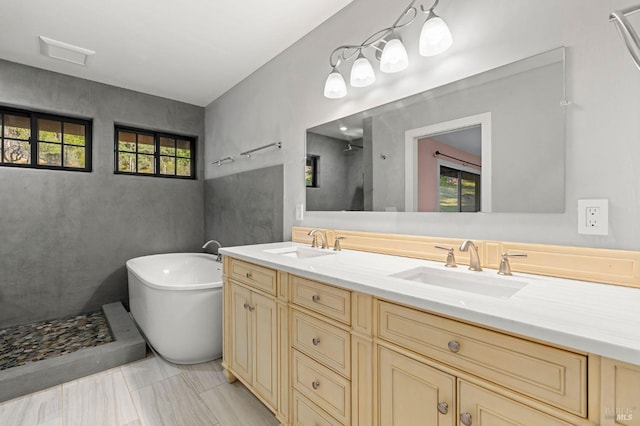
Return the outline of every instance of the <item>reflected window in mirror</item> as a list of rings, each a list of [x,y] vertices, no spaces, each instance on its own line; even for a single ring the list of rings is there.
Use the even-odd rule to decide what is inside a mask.
[[[319,156],[315,155],[306,155],[305,178],[306,188],[317,188],[319,179],[318,178],[318,170]]]
[[[480,175],[455,168],[441,165],[439,173],[439,212],[478,212],[480,209]]]

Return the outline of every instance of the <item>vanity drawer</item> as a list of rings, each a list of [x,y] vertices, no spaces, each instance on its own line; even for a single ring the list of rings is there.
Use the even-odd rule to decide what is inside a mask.
[[[273,295],[276,295],[277,271],[247,262],[231,258],[229,262],[230,267],[229,276],[230,278],[258,289]]]
[[[329,367],[348,378],[350,377],[350,334],[346,331],[298,311],[292,309],[292,343],[295,348],[323,364]]]
[[[377,308],[378,312],[378,336],[383,339],[486,379],[582,417],[587,417],[586,403],[587,357],[582,355],[481,328],[379,300]]]
[[[343,425],[336,420],[319,407],[313,403],[296,391],[293,391],[293,422],[294,426],[306,426],[311,425],[322,426],[326,426]]]
[[[292,303],[309,309],[346,324],[350,324],[351,320],[351,299],[349,291],[318,282],[291,275],[290,280],[291,285],[290,289],[291,299]]]
[[[293,387],[312,402],[319,406],[342,423],[346,424],[350,424],[350,399],[351,395],[350,382],[346,379],[296,350],[293,350],[293,364],[292,379]]]

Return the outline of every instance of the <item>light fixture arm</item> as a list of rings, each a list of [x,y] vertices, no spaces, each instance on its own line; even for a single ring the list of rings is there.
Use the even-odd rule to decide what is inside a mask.
[[[360,45],[342,45],[334,49],[329,56],[329,61],[331,68],[336,68],[343,61],[348,61],[354,58],[363,50],[371,47],[379,51],[383,50],[377,46],[380,42],[385,42],[387,37],[395,31],[406,27],[412,24],[420,12],[424,14],[436,14],[432,11],[438,4],[440,0],[435,0],[433,4],[430,8],[426,9],[424,5],[420,5],[420,10],[414,5],[419,0],[412,0],[410,3],[391,26],[378,31],[369,36]]]

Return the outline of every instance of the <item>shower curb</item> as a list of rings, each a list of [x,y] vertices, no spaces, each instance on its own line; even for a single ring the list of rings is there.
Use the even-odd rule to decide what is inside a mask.
[[[73,380],[93,374],[146,357],[146,344],[121,302],[117,302],[101,306],[105,314],[114,341],[94,347],[82,349],[72,353],[47,359],[8,369],[0,372],[0,403],[17,397],[55,386]]]

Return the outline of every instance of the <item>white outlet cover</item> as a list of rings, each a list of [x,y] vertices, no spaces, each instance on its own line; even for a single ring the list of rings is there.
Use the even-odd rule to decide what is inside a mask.
[[[578,233],[585,235],[608,235],[608,199],[583,199],[578,201]],[[595,207],[599,208],[598,226],[592,227],[587,226],[587,208]]]

